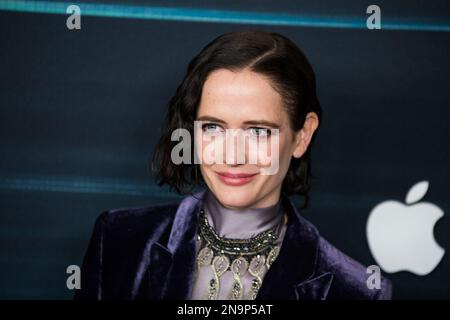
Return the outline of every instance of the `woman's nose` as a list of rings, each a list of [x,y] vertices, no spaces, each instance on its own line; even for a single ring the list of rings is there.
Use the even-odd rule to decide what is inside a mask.
[[[231,132],[227,132],[225,142],[224,149],[225,159],[225,163],[229,165],[236,166],[246,164],[248,159],[247,150],[248,149],[246,144],[247,142],[243,129],[227,129]]]

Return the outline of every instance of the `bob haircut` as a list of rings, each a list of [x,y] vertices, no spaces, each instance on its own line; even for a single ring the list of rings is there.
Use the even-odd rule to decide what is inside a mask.
[[[187,73],[168,104],[168,111],[163,128],[163,133],[157,145],[151,160],[151,165],[153,173],[159,186],[166,184],[180,194],[188,192],[192,193],[193,188],[202,185],[204,181],[199,172],[198,164],[194,164],[194,151],[192,151],[190,164],[174,164],[171,159],[172,148],[179,142],[170,140],[172,133],[175,129],[182,128],[187,129],[191,134],[191,146],[194,140],[193,129],[202,93],[203,86],[208,76],[212,71],[223,68],[232,71],[238,71],[246,68],[256,73],[266,76],[271,82],[272,87],[280,94],[285,109],[289,117],[291,129],[296,132],[303,127],[306,115],[310,112],[315,112],[321,123],[322,113],[320,104],[316,95],[316,82],[313,69],[304,54],[292,41],[280,34],[266,32],[261,30],[250,29],[242,31],[226,33],[218,37],[205,46],[198,55],[191,60],[187,68]],[[292,158],[289,168],[282,184],[282,192],[288,195],[299,195],[304,197],[303,209],[308,205],[311,175],[311,150],[316,134],[314,134],[306,151],[301,158]]]

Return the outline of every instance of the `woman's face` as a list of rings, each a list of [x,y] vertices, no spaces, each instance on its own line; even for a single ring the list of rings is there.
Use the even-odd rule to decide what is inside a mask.
[[[265,207],[275,204],[279,199],[282,182],[287,172],[292,156],[300,158],[306,150],[313,132],[317,128],[318,122],[315,112],[308,114],[306,123],[302,130],[295,132],[290,127],[288,114],[283,108],[281,96],[272,87],[268,79],[264,76],[246,69],[237,72],[233,72],[226,69],[219,69],[211,73],[204,84],[200,103],[196,119],[201,122],[201,128],[196,133],[196,145],[201,141],[201,146],[197,150],[197,154],[201,160],[200,169],[206,184],[220,202],[226,207],[237,210],[250,207]],[[228,137],[234,137],[235,147],[227,150],[226,144],[230,141],[224,137],[231,132]],[[239,148],[237,137],[239,132],[246,143],[244,148]],[[224,142],[223,147],[218,149],[211,148],[215,142],[220,141]],[[277,168],[267,175],[268,168],[274,168],[274,163]],[[217,153],[221,154],[223,161],[217,161]],[[279,129],[278,133],[272,133],[267,129]],[[266,161],[262,160],[262,155],[266,155]]]

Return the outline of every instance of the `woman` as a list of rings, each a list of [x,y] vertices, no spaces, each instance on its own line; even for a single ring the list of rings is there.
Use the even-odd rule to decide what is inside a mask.
[[[205,190],[185,197],[181,202],[146,207],[111,210],[100,214],[82,268],[82,289],[76,293],[76,298],[108,299],[389,299],[391,295],[391,282],[382,276],[379,288],[369,289],[366,268],[337,249],[324,239],[293,205],[288,196],[297,195],[304,197],[303,209],[307,207],[311,173],[311,147],[322,113],[316,93],[314,72],[306,58],[295,44],[281,34],[253,30],[223,34],[206,46],[190,63],[185,77],[170,102],[163,133],[153,158],[153,167],[158,176],[159,185],[167,184],[180,193],[191,192],[195,187],[204,186]],[[244,138],[244,146],[231,143]]]

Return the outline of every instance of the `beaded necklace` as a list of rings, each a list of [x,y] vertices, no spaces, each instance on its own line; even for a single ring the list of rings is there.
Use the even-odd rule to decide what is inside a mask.
[[[221,277],[226,271],[231,270],[234,280],[230,291],[227,295],[230,300],[255,299],[262,284],[262,276],[264,271],[268,270],[278,255],[281,246],[275,244],[279,236],[277,233],[278,226],[266,231],[260,233],[249,239],[234,239],[219,236],[208,222],[204,209],[201,209],[198,235],[199,245],[199,249],[197,257],[197,271],[204,266],[208,266],[212,269],[213,277],[209,280],[204,299],[211,300],[216,300],[221,289],[220,284]],[[244,287],[242,281],[243,276],[247,271],[252,277],[252,281],[247,295],[244,298]],[[286,223],[287,216],[285,215],[284,223]]]

